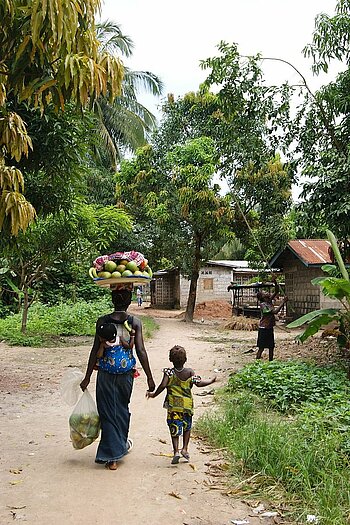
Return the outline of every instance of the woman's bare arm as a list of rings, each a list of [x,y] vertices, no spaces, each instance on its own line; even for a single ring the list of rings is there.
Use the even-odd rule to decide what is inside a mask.
[[[134,317],[133,323],[133,327],[135,331],[135,347],[137,356],[144,371],[147,377],[148,390],[152,392],[155,388],[155,384],[153,378],[149,362],[147,352],[145,348],[143,337],[142,328],[142,324],[140,320]]]

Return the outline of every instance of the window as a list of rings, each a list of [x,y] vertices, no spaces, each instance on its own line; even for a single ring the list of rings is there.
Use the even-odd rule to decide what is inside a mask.
[[[203,280],[203,284],[204,290],[213,290],[213,278],[204,278]]]

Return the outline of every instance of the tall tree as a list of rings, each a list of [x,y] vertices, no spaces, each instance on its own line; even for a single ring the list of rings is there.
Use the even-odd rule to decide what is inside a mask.
[[[49,103],[58,110],[63,110],[67,102],[71,101],[81,108],[91,106],[98,97],[108,93],[111,101],[120,93],[123,71],[121,60],[102,49],[96,37],[95,18],[96,11],[100,8],[100,0],[17,0],[7,0],[0,5],[0,15],[2,22],[2,30],[0,38],[0,207],[0,229],[7,228],[14,234],[25,229],[35,216],[35,209],[23,196],[24,179],[20,170],[10,165],[13,158],[18,162],[22,156],[27,156],[32,144],[26,128],[26,124],[16,112],[15,105],[20,102],[25,101],[44,112]]]
[[[293,177],[293,173],[288,165],[282,163],[280,156],[276,155],[273,159],[267,162],[259,169],[255,168],[254,163],[250,163],[241,170],[237,170],[236,174],[231,183],[231,194],[235,208],[236,228],[237,235],[247,248],[246,258],[252,262],[267,262],[272,255],[287,243],[294,233],[290,223],[290,217],[289,213],[292,205],[292,194],[291,189]]]
[[[118,193],[121,204],[137,216],[144,229],[158,227],[160,244],[163,248],[162,256],[173,262],[171,266],[178,266],[183,273],[189,276],[191,282],[185,317],[186,321],[192,321],[193,317],[200,266],[217,247],[217,240],[221,239],[222,245],[233,236],[232,230],[233,214],[230,198],[220,195],[220,188],[213,180],[217,165],[218,157],[212,138],[200,137],[174,147],[164,158],[149,146],[138,150],[136,158],[122,163],[118,178]]]
[[[188,230],[191,240],[188,252],[187,259],[190,264],[190,286],[184,321],[193,321],[197,292],[197,284],[202,261],[206,259],[206,255],[212,251],[218,237],[224,242],[234,235],[231,232],[234,216],[231,206],[230,198],[221,196],[219,186],[212,181],[217,167],[218,159],[213,141],[205,136],[174,147],[168,156],[175,192],[179,207],[179,218],[183,228]]]
[[[240,170],[248,165],[253,165],[254,170],[259,170],[279,152],[283,151],[285,134],[290,124],[290,96],[293,89],[286,84],[279,86],[271,86],[266,84],[261,66],[260,55],[248,57],[241,57],[237,45],[221,42],[218,46],[219,55],[202,61],[201,66],[204,70],[208,70],[208,76],[204,83],[203,89],[209,89],[216,92],[217,109],[213,116],[216,122],[215,131],[216,140],[221,156],[220,170],[229,183],[235,178],[236,170]]]
[[[350,90],[350,54],[349,50],[350,34],[350,3],[346,0],[338,0],[335,16],[319,15],[316,19],[312,43],[305,48],[304,53],[313,59],[313,70],[317,74],[321,71],[328,72],[329,64],[334,60],[341,60],[345,70],[338,75],[335,81],[329,83],[316,92],[314,96],[308,98],[297,116],[299,131],[297,152],[300,158],[300,168],[307,181],[304,186],[301,196],[303,200],[299,207],[301,216],[307,216],[308,228],[323,235],[328,227],[339,239],[344,240],[350,236],[350,204],[348,196],[350,191],[350,158],[349,153],[350,131],[350,107],[348,94]]]
[[[283,146],[283,142],[277,140],[273,130],[277,123],[286,120],[289,110],[287,100],[288,89],[284,90],[285,104],[283,108],[276,89],[271,92],[262,85],[261,71],[257,77],[256,81],[252,83],[251,65],[247,65],[241,70],[239,54],[224,46],[223,51],[228,54],[210,63],[213,68],[219,68],[221,76],[214,76],[217,82],[221,81],[224,92],[212,93],[204,87],[197,93],[189,93],[175,101],[171,96],[163,107],[164,115],[161,125],[154,138],[155,148],[161,158],[177,144],[183,144],[191,138],[199,137],[203,134],[212,138],[218,156],[217,175],[224,179],[230,190],[232,207],[235,211],[235,234],[249,251],[247,255],[252,260],[267,260],[272,253],[282,247],[291,234],[290,222],[287,218],[292,201],[291,188],[294,177],[294,164],[282,164],[279,155],[274,153],[278,145]],[[234,75],[229,69],[230,60],[234,60]],[[245,88],[242,81],[247,76]],[[267,126],[268,115],[271,122]]]

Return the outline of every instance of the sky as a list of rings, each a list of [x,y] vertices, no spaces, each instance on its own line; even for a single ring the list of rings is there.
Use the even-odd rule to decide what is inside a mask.
[[[125,60],[126,65],[134,70],[150,71],[158,75],[164,83],[164,94],[160,97],[142,94],[138,98],[159,120],[161,116],[160,107],[161,101],[170,92],[176,97],[182,96],[190,91],[197,91],[200,84],[206,78],[208,71],[200,69],[200,61],[218,55],[218,42],[237,43],[239,51],[242,55],[254,55],[259,53],[263,56],[283,59],[293,64],[303,75],[312,91],[331,81],[341,69],[341,65],[335,64],[330,67],[328,75],[313,76],[311,69],[312,61],[304,57],[302,51],[305,45],[312,42],[316,16],[321,13],[333,15],[338,0],[178,0],[171,2],[164,0],[103,0],[101,19],[115,21],[124,33],[131,37],[134,43],[133,56]],[[300,76],[289,66],[277,61],[263,61],[263,67],[266,83],[279,85],[287,81],[291,84],[300,84]],[[293,199],[298,200],[301,190],[301,182],[293,187]],[[226,188],[222,181],[224,193]]]
[[[127,65],[135,70],[151,71],[159,76],[165,85],[164,94],[160,99],[147,95],[142,95],[140,101],[159,117],[157,109],[162,98],[168,93],[173,93],[177,97],[198,89],[199,84],[205,79],[207,73],[200,68],[199,61],[217,55],[217,44],[222,40],[230,43],[237,42],[241,55],[250,55],[260,53],[264,56],[281,58],[290,62],[297,67],[306,78],[310,87],[314,90],[334,77],[337,67],[331,69],[329,76],[312,77],[311,68],[311,60],[303,57],[302,50],[305,45],[311,42],[316,16],[320,13],[334,14],[336,0],[180,0],[172,2],[165,0],[103,0],[101,19],[117,22],[124,33],[131,37],[135,44],[133,56],[126,60]],[[267,82],[279,84],[285,81],[297,84],[300,80],[298,75],[288,66],[278,62],[264,62],[264,71]]]

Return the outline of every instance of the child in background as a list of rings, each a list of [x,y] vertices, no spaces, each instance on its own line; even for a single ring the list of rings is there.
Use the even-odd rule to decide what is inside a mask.
[[[273,307],[273,301],[279,292],[279,287],[276,280],[273,280],[275,287],[274,293],[270,294],[266,292],[257,292],[257,299],[259,304],[261,316],[259,323],[257,343],[258,351],[255,359],[261,359],[263,352],[266,347],[269,351],[269,361],[272,361],[274,357],[274,349],[275,345],[274,334],[274,327],[276,323],[275,315],[279,313],[289,298],[284,297],[279,307]]]
[[[142,297],[142,291],[140,287],[137,287],[136,296],[137,294],[137,301],[138,307],[141,307],[142,305],[143,300]]]
[[[210,385],[216,381],[216,377],[206,380],[202,380],[200,376],[196,375],[193,369],[184,367],[187,360],[185,348],[176,344],[169,352],[169,360],[174,365],[173,368],[167,368],[163,369],[163,379],[155,391],[146,393],[148,398],[156,398],[163,390],[167,390],[166,398],[163,405],[167,410],[167,422],[172,440],[173,452],[172,464],[178,464],[181,456],[188,462],[190,458],[188,451],[188,447],[192,425],[193,407],[192,386],[202,387]],[[182,434],[183,439],[183,443],[180,456],[179,443],[179,439]]]

